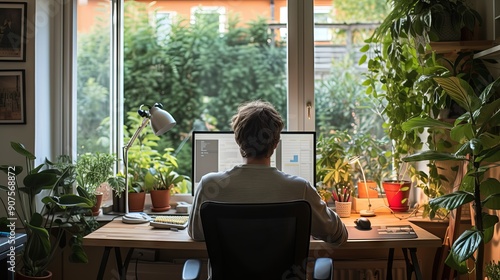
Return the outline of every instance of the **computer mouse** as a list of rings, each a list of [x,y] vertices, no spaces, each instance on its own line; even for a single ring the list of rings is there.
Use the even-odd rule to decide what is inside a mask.
[[[369,219],[367,218],[359,218],[355,220],[355,223],[358,228],[363,230],[367,230],[371,229],[371,223]]]

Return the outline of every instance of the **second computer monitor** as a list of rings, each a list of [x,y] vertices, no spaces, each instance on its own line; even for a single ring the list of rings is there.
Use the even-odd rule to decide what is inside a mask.
[[[192,149],[192,167],[193,195],[202,176],[211,172],[219,172],[228,170],[237,165],[243,164],[244,162],[237,144],[235,140],[233,132],[209,131],[194,131],[192,135],[193,146]],[[281,140],[271,158],[271,165],[286,173],[299,176],[307,180],[314,186],[315,184],[315,160],[316,156],[315,149],[316,141],[315,132],[291,131],[281,132]]]

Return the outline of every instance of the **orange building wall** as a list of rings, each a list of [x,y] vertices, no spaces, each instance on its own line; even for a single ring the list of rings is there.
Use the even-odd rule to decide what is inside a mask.
[[[161,11],[173,11],[185,18],[190,18],[191,8],[201,5],[204,6],[221,6],[225,7],[228,14],[235,14],[239,15],[240,21],[244,23],[254,19],[259,16],[268,18],[271,23],[278,23],[280,18],[280,8],[286,6],[287,0],[274,0],[274,20],[271,20],[271,13],[270,0],[227,0],[223,1],[211,0],[179,0],[175,1],[169,0],[164,1],[160,0],[155,1],[147,0],[136,0],[137,2],[152,3],[151,9],[158,9]],[[90,28],[94,23],[97,9],[109,8],[109,0],[81,0],[79,5],[77,14],[78,18],[77,28],[78,32],[88,32]],[[332,0],[315,0],[315,6],[328,6],[332,5]]]

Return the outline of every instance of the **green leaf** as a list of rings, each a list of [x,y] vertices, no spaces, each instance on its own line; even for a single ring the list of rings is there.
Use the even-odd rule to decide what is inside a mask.
[[[479,244],[483,241],[483,237],[482,233],[476,230],[467,230],[461,234],[454,242],[451,249],[451,254],[456,263],[460,263],[470,258],[478,248]]]
[[[21,166],[2,165],[1,165],[0,166],[0,170],[4,172],[6,174],[8,174],[8,172],[13,172],[16,176],[22,173],[23,169],[23,167]]]
[[[442,161],[449,160],[465,160],[465,157],[459,156],[452,154],[448,153],[438,152],[430,150],[429,150],[421,152],[417,153],[416,153],[412,155],[404,157],[401,159],[405,162],[411,162],[429,160],[438,160]]]
[[[499,219],[497,215],[492,215],[483,212],[482,214],[483,226],[484,239],[484,243],[488,243],[493,237],[494,236],[495,228],[496,223],[498,223]]]
[[[29,160],[35,160],[36,158],[31,152],[27,150],[23,144],[14,142],[11,142],[11,147],[19,154],[25,157]]]
[[[24,186],[29,189],[35,194],[39,194],[41,190],[45,188],[54,186],[58,179],[57,175],[56,175],[52,173],[34,173],[36,174],[32,174],[26,175],[26,176],[23,181]]]
[[[368,44],[365,45],[359,49],[359,51],[365,53],[363,52],[367,52],[370,48],[370,45]]]
[[[66,207],[76,207],[89,208],[93,207],[94,203],[90,199],[72,194],[66,194],[59,197],[59,202],[57,203],[59,206]]]
[[[460,107],[464,108],[466,111],[471,112],[475,111],[479,106],[481,104],[481,100],[475,95],[474,91],[468,82],[456,77],[448,77],[444,78],[433,78],[445,91],[452,99],[458,103]]]
[[[496,210],[500,210],[500,183],[497,179],[493,178],[488,178],[481,182],[480,187],[481,195],[485,197],[487,197],[482,201],[482,205],[487,208]]]
[[[429,205],[434,209],[440,208],[444,208],[450,210],[456,209],[458,207],[473,201],[474,197],[471,193],[463,191],[458,191],[438,197],[434,198],[429,201]]]
[[[450,129],[453,127],[450,123],[444,122],[434,119],[428,118],[417,117],[410,119],[402,124],[402,128],[404,131],[408,131],[419,128],[437,128]]]

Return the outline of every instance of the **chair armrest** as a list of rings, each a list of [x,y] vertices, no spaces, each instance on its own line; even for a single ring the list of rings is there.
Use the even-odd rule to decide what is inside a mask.
[[[200,260],[196,259],[188,259],[184,264],[182,274],[182,280],[199,280],[200,277],[201,267],[202,264]]]
[[[317,259],[316,259],[314,268],[313,277],[314,280],[324,280],[333,279],[333,260],[330,258],[319,258]]]

